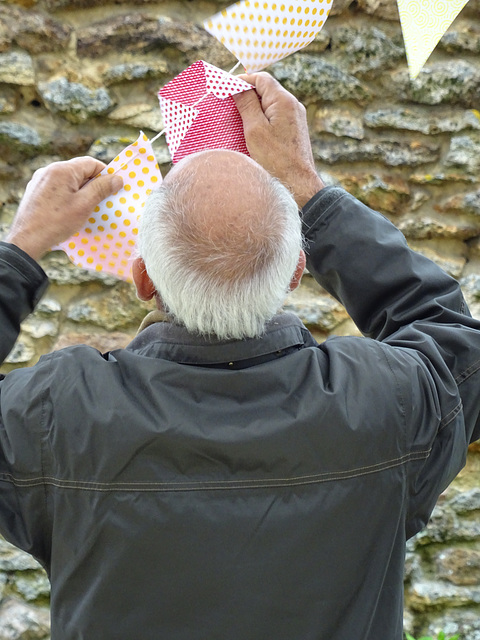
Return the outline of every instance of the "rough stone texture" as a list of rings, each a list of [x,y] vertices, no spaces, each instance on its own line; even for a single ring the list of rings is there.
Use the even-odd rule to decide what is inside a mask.
[[[449,151],[445,161],[445,166],[450,167],[460,168],[468,173],[477,174],[480,167],[480,135],[471,135],[456,136],[452,138]]]
[[[330,101],[353,100],[361,103],[368,97],[368,88],[353,76],[343,71],[339,67],[325,62],[321,59],[309,54],[297,54],[275,64],[272,68],[272,72],[285,88],[293,93],[306,104],[318,101],[320,96],[321,101]]]
[[[37,131],[29,126],[9,121],[0,121],[0,143],[2,143],[2,149],[4,153],[8,155],[8,152],[18,152],[25,156],[32,156],[36,154],[42,146],[42,141]]]
[[[435,161],[439,156],[439,149],[437,145],[423,143],[416,141],[409,143],[387,141],[367,142],[356,142],[352,140],[347,139],[340,141],[334,141],[324,140],[314,143],[314,154],[316,158],[329,164],[334,164],[340,162],[370,162],[381,161],[390,166],[398,166],[403,165],[412,167]]]
[[[388,108],[366,110],[364,118],[365,125],[370,128],[395,129],[414,131],[429,135],[461,131],[465,129],[480,129],[480,113],[474,110],[442,109],[438,112],[431,109],[426,113],[419,108],[394,107]]]
[[[158,59],[152,59],[139,60],[137,56],[136,62],[129,62],[120,64],[116,64],[106,69],[102,74],[104,82],[108,86],[120,83],[136,80],[143,80],[151,78],[161,78],[169,73],[170,65],[166,60]]]
[[[2,87],[0,90],[0,116],[13,113],[16,111],[16,92],[12,88],[6,87]]]
[[[399,21],[398,5],[390,0],[357,0],[360,8],[367,13],[386,20]]]
[[[456,20],[453,28],[449,29],[447,33],[442,38],[438,46],[449,53],[480,53],[480,30],[468,21],[462,20]]]
[[[469,585],[480,585],[480,552],[473,549],[453,549],[446,549],[437,554],[435,559],[437,564],[438,576],[456,585],[464,586]]]
[[[0,6],[0,34],[5,33],[10,41],[33,54],[44,53],[66,48],[69,42],[72,28],[39,12],[25,10],[18,7]]]
[[[67,310],[67,318],[75,323],[92,324],[107,330],[112,331],[129,327],[137,327],[151,307],[139,302],[131,286],[118,284],[110,291],[100,294],[95,294],[83,298],[81,302],[74,302]]]
[[[437,210],[441,211],[480,216],[480,191],[462,193],[451,197],[437,206]]]
[[[149,104],[141,103],[120,106],[109,114],[109,119],[115,122],[120,122],[133,127],[141,129],[149,129],[153,131],[159,131],[163,130],[164,126],[163,118],[157,106],[153,107]]]
[[[330,107],[325,107],[316,111],[313,127],[314,131],[319,132],[326,132],[331,133],[338,137],[348,137],[360,140],[364,139],[364,129],[362,119],[360,113],[356,113],[351,109],[341,109]]]
[[[332,34],[331,43],[332,51],[336,54],[341,53],[345,58],[345,63],[350,73],[363,75],[372,72],[376,72],[394,67],[405,54],[403,48],[397,45],[382,31],[375,27],[366,29],[361,27],[339,27]]]
[[[196,25],[182,22],[173,21],[167,18],[156,19],[146,14],[135,12],[135,13],[109,18],[78,31],[77,38],[78,55],[92,57],[113,52],[119,49],[130,52],[143,52],[154,49],[161,49],[167,46],[174,46],[183,52],[199,50],[211,45],[211,40],[207,32]]]
[[[427,240],[433,238],[444,238],[451,239],[458,238],[465,240],[475,237],[480,234],[480,222],[458,220],[441,220],[428,217],[420,217],[416,216],[402,219],[398,224],[399,229],[409,238]]]
[[[268,69],[305,103],[318,167],[326,184],[342,186],[372,208],[381,211],[407,234],[409,244],[459,280],[472,313],[480,319],[480,48],[480,0],[470,0],[413,83],[408,76],[396,0],[335,0],[327,24],[307,48]],[[108,162],[137,137],[139,128],[153,132],[164,128],[156,94],[160,87],[198,58],[229,70],[236,63],[232,55],[200,27],[205,18],[229,4],[220,0],[115,0],[107,4],[93,0],[0,0],[0,238],[5,236],[28,179],[41,165],[86,153]],[[480,541],[480,445],[471,445],[466,468],[440,499],[427,528],[408,543],[406,575],[405,627],[414,637],[462,634],[462,640],[480,640],[479,567]],[[42,353],[85,342],[104,352],[124,347],[134,336],[137,326],[147,309],[137,301],[131,287],[106,274],[74,268],[62,252],[54,252],[41,261],[53,284],[42,303],[22,327],[22,333],[2,372],[33,364]],[[0,639],[48,640],[48,579],[36,561],[0,540]],[[330,335],[359,335],[343,308],[306,275],[296,293],[287,300],[286,308],[297,312],[320,342]],[[164,174],[171,164],[164,137],[153,146]]]
[[[480,89],[480,70],[479,66],[460,60],[441,63],[433,63],[423,68],[415,80],[410,81],[407,71],[398,71],[393,74],[393,81],[398,87],[400,96],[417,103],[429,105],[448,104],[454,105],[458,104],[468,108],[477,108]]]
[[[28,53],[20,51],[13,51],[0,54],[0,83],[24,86],[31,86],[35,84],[35,73],[31,56]]]
[[[392,214],[399,214],[406,211],[411,200],[411,192],[407,181],[397,177],[386,175],[377,175],[361,174],[359,175],[340,177],[340,182],[345,189],[360,200],[373,209]]]
[[[87,120],[91,117],[102,115],[112,108],[113,103],[106,89],[102,88],[95,89],[91,89],[80,83],[69,82],[66,78],[61,78],[48,83],[44,83],[40,85],[40,91],[43,99],[48,108],[55,113],[59,113],[72,123],[80,123]]]

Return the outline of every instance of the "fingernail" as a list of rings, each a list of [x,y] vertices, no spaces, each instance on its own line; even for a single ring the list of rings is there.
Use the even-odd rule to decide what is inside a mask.
[[[123,180],[120,176],[116,175],[114,176],[113,176],[111,185],[114,192],[117,192],[123,188]]]

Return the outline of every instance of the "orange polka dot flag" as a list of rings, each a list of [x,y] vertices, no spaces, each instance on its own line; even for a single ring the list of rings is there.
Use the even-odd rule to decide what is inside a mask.
[[[141,132],[139,138],[132,144],[123,150],[100,174],[119,174],[123,178],[124,186],[120,191],[101,202],[92,213],[85,227],[71,238],[57,247],[64,250],[70,258],[77,266],[111,274],[131,282],[131,261],[134,256],[139,220],[148,195],[162,183],[162,177],[151,144],[146,136]]]
[[[234,4],[204,22],[204,28],[227,47],[243,65],[248,73],[253,73],[261,70],[273,63],[303,48],[313,41],[323,26],[329,14],[333,0],[290,0],[285,2],[244,0]]]
[[[252,90],[252,86],[239,78],[203,61],[198,61],[189,67],[161,89],[159,93],[160,106],[164,120],[167,144],[174,164],[188,155],[200,151],[210,149],[228,149],[248,154],[243,131],[243,126],[241,118],[232,96],[245,91]]]

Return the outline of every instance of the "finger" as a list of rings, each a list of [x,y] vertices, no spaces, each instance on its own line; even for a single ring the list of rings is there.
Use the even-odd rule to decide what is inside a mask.
[[[119,191],[123,186],[123,179],[118,175],[103,175],[87,183],[81,190],[82,196],[89,202],[89,206],[92,208],[109,196]]]
[[[67,161],[72,167],[77,172],[80,184],[82,185],[98,175],[107,166],[103,162],[89,156],[82,156]]]

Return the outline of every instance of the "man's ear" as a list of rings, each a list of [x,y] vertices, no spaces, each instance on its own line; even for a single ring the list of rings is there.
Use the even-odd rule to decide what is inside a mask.
[[[149,301],[155,296],[156,292],[154,285],[147,273],[143,259],[139,257],[132,262],[132,274],[137,293],[138,298],[143,301]]]
[[[300,252],[299,258],[296,269],[290,283],[290,291],[294,291],[300,284],[302,276],[304,272],[306,265],[306,258],[305,253],[302,249]]]

